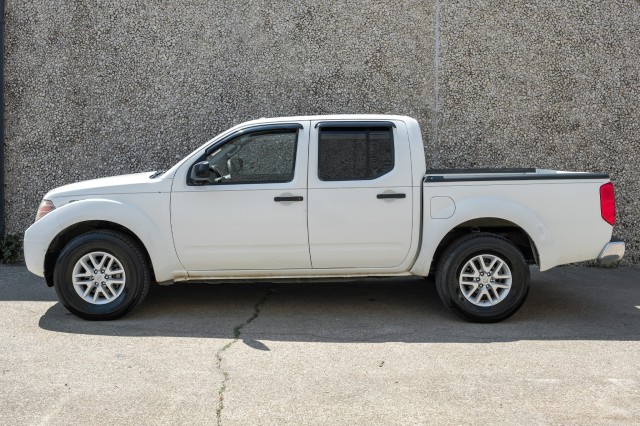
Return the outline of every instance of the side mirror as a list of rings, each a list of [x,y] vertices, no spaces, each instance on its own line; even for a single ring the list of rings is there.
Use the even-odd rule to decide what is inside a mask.
[[[200,184],[208,182],[211,175],[211,171],[209,167],[209,161],[203,161],[198,163],[197,163],[192,167],[191,171],[190,178],[193,183]]]

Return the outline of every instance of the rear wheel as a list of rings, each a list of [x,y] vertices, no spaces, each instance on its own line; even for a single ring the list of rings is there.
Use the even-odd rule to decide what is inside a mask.
[[[99,230],[86,233],[75,238],[64,247],[57,259],[54,271],[54,286],[61,302],[68,310],[82,318],[90,320],[109,320],[119,318],[141,303],[148,292],[151,280],[151,271],[146,257],[137,243],[123,233],[109,230]]]
[[[497,235],[484,233],[478,233],[463,237],[454,242],[444,251],[436,271],[436,284],[440,298],[452,310],[465,319],[476,322],[495,322],[503,320],[514,314],[523,304],[528,294],[530,282],[530,275],[527,263],[519,249],[509,241]]]

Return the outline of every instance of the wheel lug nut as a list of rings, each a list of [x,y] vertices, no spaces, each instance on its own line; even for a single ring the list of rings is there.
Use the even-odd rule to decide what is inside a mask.
[[[104,273],[106,271],[103,269],[102,268],[101,273]]]
[[[94,280],[94,276],[91,276],[90,279],[93,280]]]
[[[97,274],[98,272],[98,271],[96,268],[94,271],[94,274]]]

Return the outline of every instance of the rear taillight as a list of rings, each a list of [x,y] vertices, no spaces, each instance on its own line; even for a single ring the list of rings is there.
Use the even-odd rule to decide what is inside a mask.
[[[38,208],[36,216],[35,221],[37,221],[55,209],[55,207],[51,200],[42,200]]]
[[[608,182],[600,187],[600,198],[601,214],[603,219],[610,224],[613,225],[615,224],[616,213],[615,200],[614,188],[612,183]]]

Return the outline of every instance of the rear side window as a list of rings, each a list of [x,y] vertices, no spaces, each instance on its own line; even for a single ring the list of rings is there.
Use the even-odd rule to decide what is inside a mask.
[[[368,180],[375,179],[391,171],[394,166],[394,157],[393,134],[391,128],[322,128],[319,133],[318,154],[318,176],[320,180],[327,181],[356,180]]]

